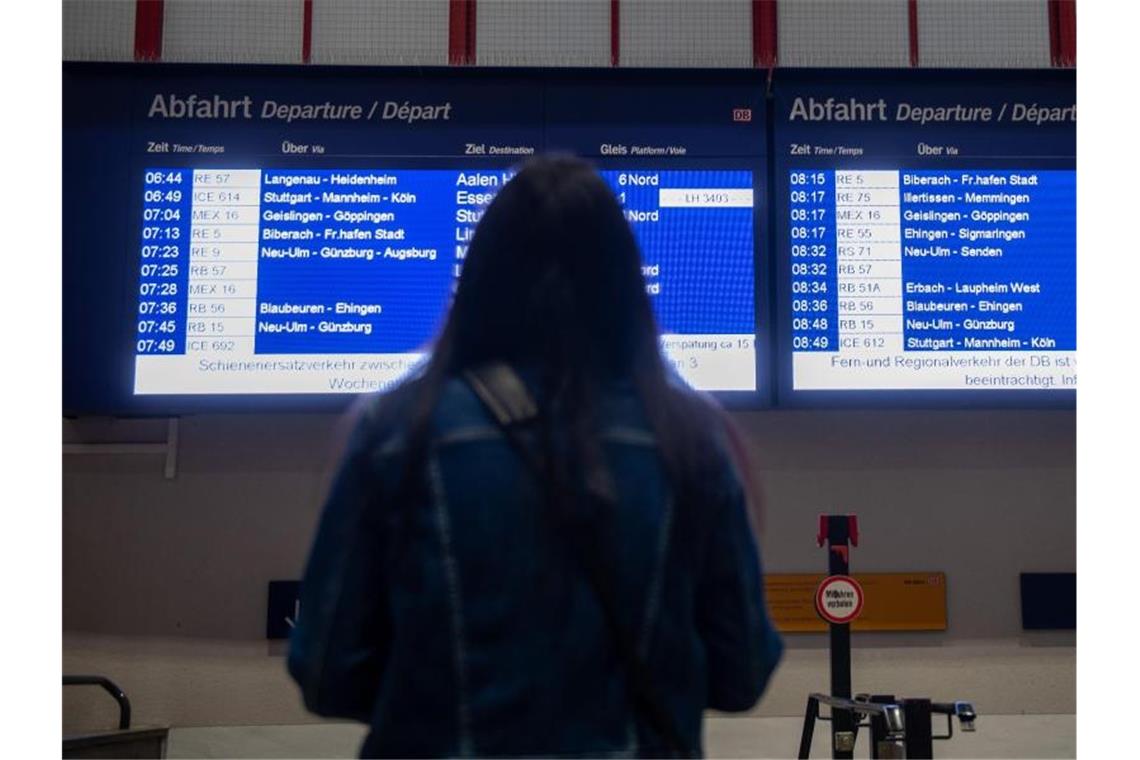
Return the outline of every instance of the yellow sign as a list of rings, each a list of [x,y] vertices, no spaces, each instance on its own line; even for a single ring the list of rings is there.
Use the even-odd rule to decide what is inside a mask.
[[[946,575],[940,571],[919,573],[872,573],[852,574],[863,588],[865,601],[860,615],[851,625],[852,631],[941,631],[947,628],[946,595]],[[815,592],[827,574],[765,574],[765,581],[768,609],[776,628],[782,633],[825,632],[829,626],[816,613]]]

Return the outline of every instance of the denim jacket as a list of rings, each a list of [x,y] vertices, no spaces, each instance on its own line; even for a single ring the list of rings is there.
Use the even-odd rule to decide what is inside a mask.
[[[467,385],[454,379],[445,386],[433,417],[423,503],[398,504],[394,494],[404,465],[402,432],[379,425],[366,414],[354,433],[327,502],[303,579],[301,611],[291,642],[288,666],[311,712],[370,723],[363,756],[553,755],[604,756],[659,755],[668,751],[632,710],[624,672],[598,601],[566,542],[545,518],[542,488]],[[726,453],[719,477],[705,488],[706,502],[684,511],[674,502],[646,419],[633,390],[616,388],[600,401],[603,451],[617,489],[620,508],[597,525],[598,541],[614,548],[614,592],[663,703],[692,752],[701,752],[703,710],[744,711],[755,705],[781,655],[783,647],[766,614],[759,558],[739,480]]]

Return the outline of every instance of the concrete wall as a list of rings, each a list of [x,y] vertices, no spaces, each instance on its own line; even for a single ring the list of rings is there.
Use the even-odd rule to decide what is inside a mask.
[[[826,558],[814,544],[815,516],[825,510],[855,511],[860,516],[863,539],[852,560],[856,570],[944,570],[948,580],[949,629],[945,633],[856,635],[855,688],[970,699],[985,713],[1075,713],[1075,644],[1072,634],[1025,635],[1020,629],[1017,575],[1020,571],[1075,570],[1075,415],[1070,411],[989,411],[769,411],[738,414],[755,445],[768,498],[762,543],[767,571],[819,571]],[[267,581],[299,577],[334,455],[338,419],[327,415],[232,415],[183,418],[176,479],[164,480],[161,456],[65,456],[63,515],[64,672],[100,672],[120,681],[135,702],[137,722],[182,725],[298,723],[308,720],[284,671],[282,647],[263,640]],[[809,691],[827,688],[826,641],[822,635],[789,635],[789,655],[758,712],[767,715],[795,715]],[[67,440],[139,439],[159,435],[162,422],[65,421]],[[68,690],[64,705],[69,728],[109,724],[111,701],[85,690]]]

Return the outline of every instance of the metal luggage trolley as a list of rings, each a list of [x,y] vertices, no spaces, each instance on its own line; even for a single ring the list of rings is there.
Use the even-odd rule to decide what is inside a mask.
[[[850,731],[835,733],[833,737],[833,752],[835,757],[852,757],[859,728],[864,727],[870,729],[870,758],[933,758],[933,740],[949,740],[953,735],[953,719],[959,719],[962,732],[973,732],[975,728],[976,712],[969,702],[936,703],[920,698],[897,699],[891,695],[857,695],[851,700],[815,693],[809,695],[798,756],[802,760],[809,758],[816,720],[835,722],[836,715],[842,713],[847,716]],[[935,714],[948,716],[946,734],[933,734],[933,718]],[[821,716],[819,710],[821,704],[831,708],[831,717]]]
[[[893,695],[851,695],[850,621],[854,614],[845,622],[837,622],[820,607],[820,615],[829,622],[831,694],[813,693],[808,696],[798,758],[809,759],[816,720],[828,721],[831,726],[833,759],[852,758],[859,728],[870,729],[870,758],[933,758],[933,740],[949,740],[953,735],[953,722],[956,717],[963,732],[975,731],[976,711],[968,701],[938,703],[926,698],[897,698]],[[855,515],[820,515],[817,545],[828,545],[829,577],[821,586],[821,590],[831,581],[848,579],[850,546],[858,547],[858,527]],[[947,719],[946,734],[934,734],[933,726],[934,715],[945,715]],[[820,715],[821,704],[830,707],[829,716]],[[821,597],[817,594],[817,605],[822,605]]]

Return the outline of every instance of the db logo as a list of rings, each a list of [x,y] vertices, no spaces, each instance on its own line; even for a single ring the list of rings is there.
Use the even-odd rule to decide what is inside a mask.
[[[732,116],[734,122],[750,122],[752,119],[752,110],[749,108],[738,108],[733,109]]]

